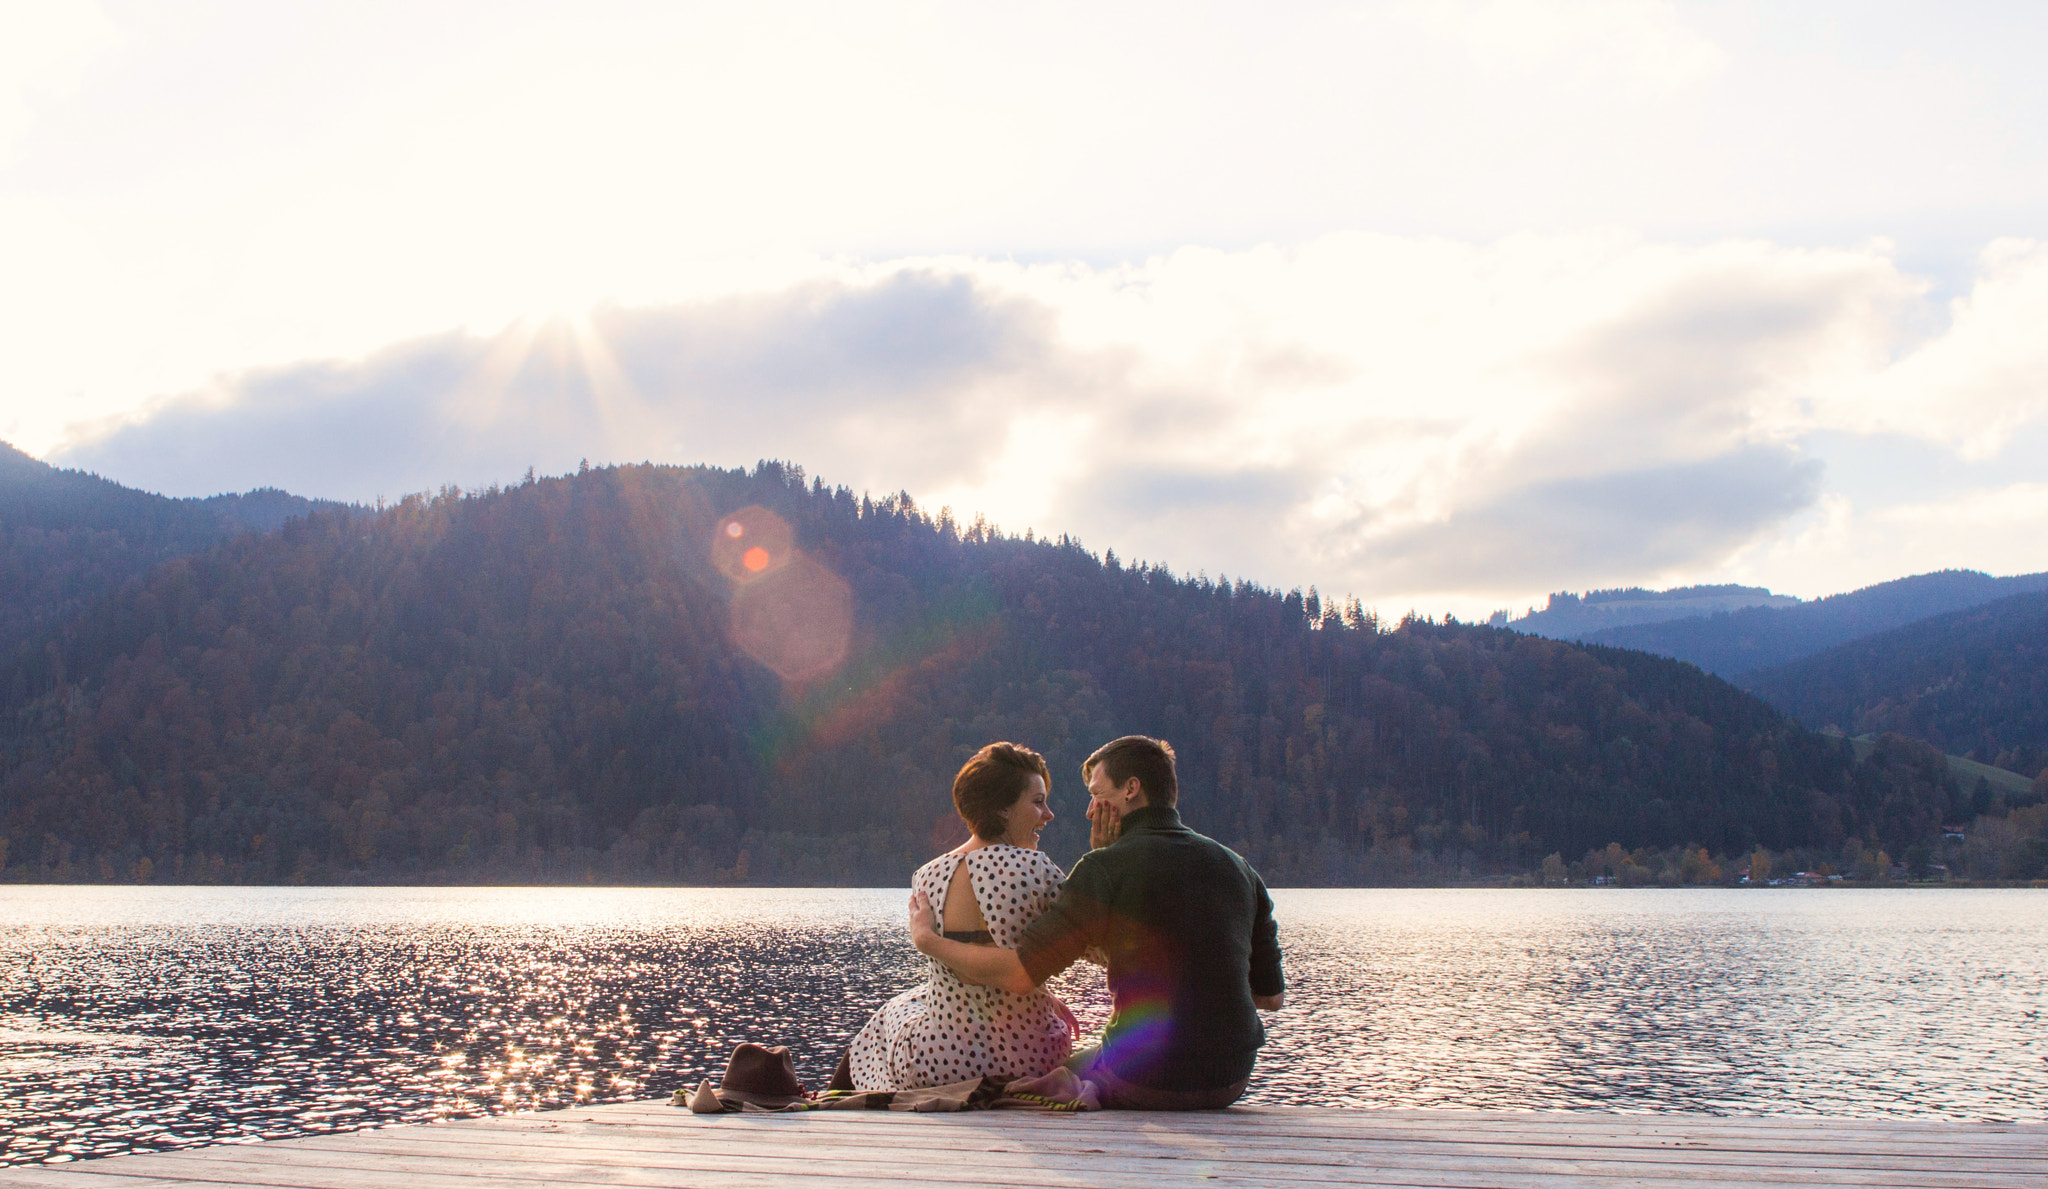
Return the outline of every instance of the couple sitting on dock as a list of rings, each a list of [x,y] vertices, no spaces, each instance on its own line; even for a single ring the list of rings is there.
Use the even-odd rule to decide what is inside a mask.
[[[1037,845],[1053,815],[1048,803],[1050,772],[1038,753],[1011,743],[991,743],[968,761],[954,781],[953,801],[974,836],[916,871],[909,911],[911,941],[931,962],[926,983],[894,997],[858,1032],[834,1079],[834,1089],[902,1091],[986,1079],[1015,1088],[1042,1080],[1076,1086],[1091,1105],[1128,1109],[1194,1110],[1227,1107],[1244,1093],[1264,1031],[1258,1012],[1279,1009],[1285,996],[1272,901],[1259,875],[1238,855],[1180,823],[1173,749],[1161,740],[1129,735],[1103,746],[1084,763],[1092,850],[1066,875]],[[1114,1008],[1099,1043],[1074,1052],[1081,1033],[1072,1013],[1042,985],[1083,957],[1105,966]]]

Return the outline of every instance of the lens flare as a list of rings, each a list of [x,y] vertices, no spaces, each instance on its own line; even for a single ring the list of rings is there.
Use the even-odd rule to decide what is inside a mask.
[[[759,506],[748,506],[722,518],[712,536],[710,551],[713,564],[731,581],[742,584],[754,581],[779,570],[797,556],[792,529],[779,515]]]
[[[910,624],[862,648],[830,682],[821,682],[808,689],[752,735],[752,746],[764,764],[785,770],[821,749],[836,747],[886,724],[901,712],[921,674],[962,668],[994,646],[1002,637],[999,609],[983,592],[961,592],[938,599]]]
[[[852,634],[852,596],[850,588],[835,574],[809,557],[793,557],[768,575],[738,588],[731,606],[731,635],[736,646],[786,680],[798,683],[820,677],[836,669],[845,659]]]
[[[1103,1055],[1108,1066],[1123,1075],[1142,1074],[1156,1064],[1169,1048],[1174,1030],[1173,1006],[1169,997],[1162,994],[1120,996],[1112,1019],[1104,1030]]]

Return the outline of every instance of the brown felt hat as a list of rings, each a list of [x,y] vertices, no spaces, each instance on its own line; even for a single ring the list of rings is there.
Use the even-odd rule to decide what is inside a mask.
[[[795,1076],[793,1060],[786,1046],[765,1047],[751,1042],[739,1044],[732,1055],[718,1089],[720,1096],[759,1106],[779,1107],[805,1098],[804,1088]]]

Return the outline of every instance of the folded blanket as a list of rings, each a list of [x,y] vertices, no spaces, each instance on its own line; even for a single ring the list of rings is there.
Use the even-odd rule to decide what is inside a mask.
[[[1102,1109],[1099,1087],[1080,1078],[1065,1066],[1057,1066],[1040,1077],[1013,1080],[1004,1088],[1004,1096],[994,1104],[997,1108],[1038,1109],[1061,1111],[1096,1111]]]
[[[784,1113],[819,1110],[884,1110],[926,1112],[946,1112],[993,1109],[1026,1109],[1059,1112],[1101,1110],[1099,1090],[1061,1066],[1044,1075],[1006,1082],[986,1077],[949,1085],[897,1091],[832,1091],[771,1107],[744,1100],[704,1080],[693,1090],[677,1089],[671,1099],[672,1105],[688,1107],[693,1113]]]

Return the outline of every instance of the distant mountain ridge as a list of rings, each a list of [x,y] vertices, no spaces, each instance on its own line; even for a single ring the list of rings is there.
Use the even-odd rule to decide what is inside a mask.
[[[1777,595],[1764,588],[1733,585],[1704,585],[1656,591],[1635,587],[1587,591],[1583,596],[1565,592],[1552,593],[1544,609],[1512,620],[1502,611],[1491,619],[1492,625],[1555,639],[1586,640],[1602,632],[1624,626],[1654,623],[1760,606],[1773,608],[1797,606],[1801,600],[1791,596]]]
[[[1649,652],[1688,661],[1725,678],[1786,664],[1843,643],[1934,616],[1982,605],[2016,594],[2048,589],[2048,572],[2002,577],[1969,570],[1945,570],[1895,580],[1789,607],[1754,607],[1704,616],[1617,627],[1585,635],[1582,641]]]
[[[85,472],[52,467],[0,442],[0,662],[28,642],[61,626],[128,580],[169,559],[196,554],[244,531],[274,531],[290,519],[322,510],[345,510],[348,505],[267,489],[203,498],[172,498],[136,490]]]
[[[2048,775],[2048,635],[2048,590],[2007,597],[1851,641],[1784,666],[1747,674],[1739,682],[1813,729],[1836,729],[1854,735],[1891,732],[1923,740],[1944,751],[2030,777]]]

